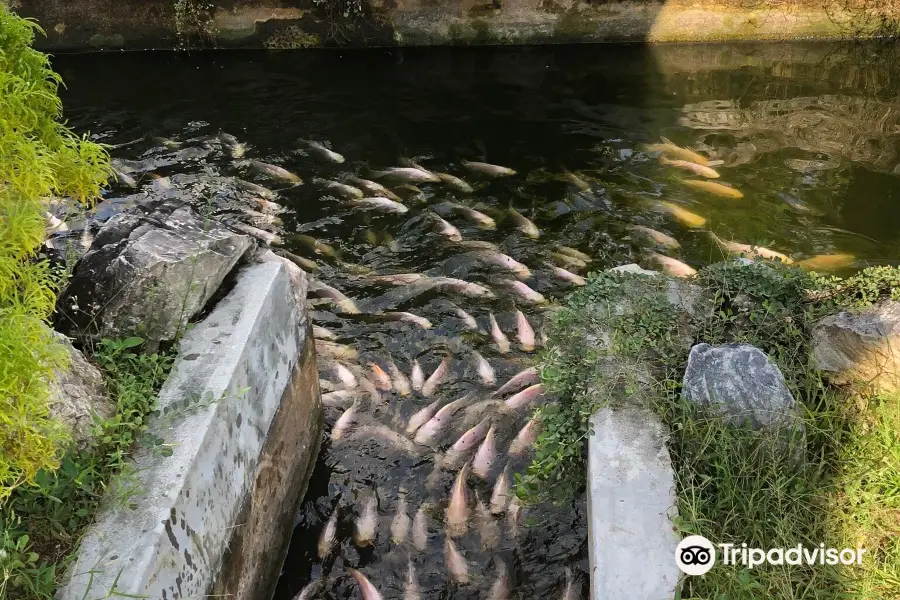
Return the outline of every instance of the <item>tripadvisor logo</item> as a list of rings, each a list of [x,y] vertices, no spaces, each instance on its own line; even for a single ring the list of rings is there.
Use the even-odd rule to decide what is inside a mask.
[[[721,543],[715,545],[703,536],[692,535],[683,539],[676,548],[675,553],[676,564],[683,573],[690,575],[701,575],[706,573],[715,565],[718,547],[723,565],[739,565],[743,567],[752,568],[766,563],[774,565],[839,565],[861,565],[866,548],[846,549],[826,548],[824,542],[817,547],[807,548],[801,544],[788,548],[774,548],[767,550],[749,547],[746,543],[739,544]]]

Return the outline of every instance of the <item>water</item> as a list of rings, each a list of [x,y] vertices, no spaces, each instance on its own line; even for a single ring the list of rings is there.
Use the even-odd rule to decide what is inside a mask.
[[[501,218],[497,230],[486,230],[461,217],[442,213],[469,240],[487,240],[534,271],[528,284],[553,301],[572,288],[545,268],[560,243],[591,254],[595,269],[636,261],[647,267],[648,241],[630,228],[637,223],[667,233],[681,242],[680,250],[655,249],[698,267],[723,257],[707,230],[726,240],[765,245],[799,260],[823,254],[851,255],[837,272],[844,275],[867,265],[895,264],[900,256],[900,114],[898,64],[890,50],[879,46],[742,44],[726,46],[618,46],[346,52],[196,54],[184,57],[148,54],[60,57],[55,62],[69,86],[63,97],[71,125],[89,129],[105,143],[128,144],[112,152],[118,158],[143,160],[159,175],[170,176],[176,190],[165,190],[145,176],[140,182],[149,193],[191,193],[203,210],[235,209],[243,201],[224,189],[222,176],[238,174],[280,190],[287,249],[319,261],[319,278],[356,300],[365,312],[406,310],[431,320],[433,328],[340,314],[330,304],[316,304],[313,319],[359,350],[359,364],[392,360],[408,375],[414,358],[430,373],[445,355],[453,356],[451,374],[433,397],[449,401],[474,390],[487,397],[469,353],[475,349],[490,361],[500,382],[533,363],[533,355],[516,349],[514,310],[520,308],[538,332],[547,318],[543,310],[503,291],[494,299],[477,299],[433,291],[416,296],[360,283],[359,266],[380,274],[419,272],[463,278],[496,289],[502,270],[475,262],[422,215],[443,201],[452,200],[500,217],[510,204],[535,222],[543,233],[533,241]],[[456,542],[469,564],[471,584],[452,584],[444,564],[442,518],[455,472],[434,475],[434,451],[411,454],[374,435],[332,443],[327,434],[341,410],[326,411],[326,439],[301,512],[275,598],[288,600],[312,579],[327,578],[323,599],[360,597],[345,566],[360,568],[388,599],[401,597],[408,559],[415,561],[423,598],[485,598],[499,561],[509,567],[514,598],[562,597],[566,567],[577,573],[583,597],[587,596],[586,514],[583,497],[563,507],[530,507],[517,537],[505,518],[497,519],[501,535],[498,549],[486,551],[476,526]],[[471,195],[425,183],[420,194],[401,191],[411,212],[401,215],[355,210],[309,183],[315,176],[335,179],[397,164],[400,157],[420,157],[424,166],[462,176],[477,188]],[[725,199],[681,184],[682,175],[641,149],[664,136],[724,162],[719,180],[743,191],[742,199]],[[196,141],[174,150],[142,139],[150,134],[184,140],[227,131],[249,145],[247,156],[279,164],[300,174],[308,183],[298,188],[254,178],[217,145]],[[401,486],[408,491],[409,515],[424,504],[431,535],[425,552],[391,544],[389,528]],[[365,403],[364,419],[402,431],[406,417],[433,399],[393,394],[374,407]],[[351,539],[354,517],[374,490],[379,502],[378,537],[374,547],[357,549]],[[340,509],[339,548],[324,562],[315,557],[318,535],[335,506]],[[289,233],[307,233],[337,248],[352,271],[291,241]],[[297,137],[326,141],[348,160],[340,166],[297,151]],[[461,159],[484,160],[516,169],[517,176],[492,180],[466,173]],[[528,414],[494,414],[501,454]],[[702,228],[690,229],[659,208],[659,199],[675,203],[707,220]],[[131,191],[114,188],[97,211],[100,220],[135,198]],[[502,355],[487,334],[490,312],[513,342],[514,351]],[[483,332],[466,331],[450,302],[474,314]],[[488,482],[469,479],[469,495],[488,499],[496,470]],[[440,439],[442,449],[465,429],[459,422]],[[559,176],[565,168],[584,180],[584,189]]]

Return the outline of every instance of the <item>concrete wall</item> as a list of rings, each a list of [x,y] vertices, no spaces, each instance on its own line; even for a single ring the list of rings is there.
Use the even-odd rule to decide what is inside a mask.
[[[596,0],[585,2],[574,0],[77,0],[4,0],[24,15],[36,18],[48,33],[40,47],[51,50],[100,50],[207,46],[286,49],[328,46],[398,46],[452,44],[517,44],[616,41],[703,41],[861,37],[891,33],[900,19],[900,0]]]
[[[168,457],[143,445],[136,454],[134,476],[127,481],[139,491],[128,498],[134,506],[126,507],[115,501],[115,492],[83,540],[68,582],[57,594],[58,600],[93,600],[126,596],[163,600],[206,597],[209,593],[242,600],[269,600],[290,538],[295,510],[302,497],[318,453],[323,417],[313,345],[306,314],[304,281],[293,280],[285,264],[270,262],[246,267],[239,272],[234,288],[201,323],[186,333],[173,371],[160,393],[159,416],[150,422],[150,434],[163,440],[173,452]]]

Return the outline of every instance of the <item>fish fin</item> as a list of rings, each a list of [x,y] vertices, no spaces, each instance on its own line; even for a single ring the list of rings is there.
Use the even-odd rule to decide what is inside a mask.
[[[668,144],[675,145],[671,140],[663,136],[660,136],[660,139],[663,143]]]

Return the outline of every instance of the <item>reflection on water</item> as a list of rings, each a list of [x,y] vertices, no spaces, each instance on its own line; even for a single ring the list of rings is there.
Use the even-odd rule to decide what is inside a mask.
[[[59,58],[56,63],[70,87],[63,97],[71,123],[117,145],[115,157],[138,161],[139,194],[113,189],[97,212],[98,220],[144,195],[187,194],[214,211],[236,211],[243,199],[224,176],[236,175],[266,184],[207,136],[226,130],[247,145],[246,157],[276,163],[302,176],[305,186],[276,185],[289,250],[319,263],[318,279],[352,297],[364,314],[350,316],[327,301],[315,302],[312,318],[358,351],[359,378],[369,361],[410,374],[418,361],[427,376],[449,355],[449,373],[432,398],[394,393],[361,404],[357,434],[326,442],[303,505],[275,598],[288,600],[312,579],[325,580],[321,598],[353,598],[359,593],[346,567],[359,568],[386,597],[401,597],[411,559],[422,598],[481,598],[494,583],[501,564],[508,570],[512,598],[561,597],[571,568],[587,594],[586,518],[583,497],[566,506],[529,507],[522,528],[505,518],[475,518],[455,544],[471,571],[469,584],[454,583],[444,561],[443,517],[457,469],[436,470],[435,462],[463,431],[488,415],[501,457],[528,415],[498,411],[474,351],[486,359],[500,383],[534,363],[532,354],[516,349],[517,309],[540,335],[546,313],[497,282],[515,276],[464,243],[482,239],[530,269],[529,286],[554,301],[572,287],[552,266],[580,272],[634,261],[653,268],[651,251],[671,256],[696,268],[720,258],[724,249],[759,244],[799,262],[811,258],[840,272],[900,260],[900,157],[898,153],[899,67],[885,48],[866,46],[741,44],[730,46],[611,46],[262,54],[133,55]],[[378,213],[357,209],[313,181],[315,177],[343,181],[398,164],[401,157],[413,157],[427,168],[463,177],[474,189],[429,183],[393,188],[409,208],[408,213]],[[403,433],[409,416],[434,400],[445,402],[467,395],[481,408],[458,414],[434,446],[413,445]],[[498,298],[475,297],[450,290],[377,284],[360,274],[422,273],[460,278],[495,290]],[[708,157],[720,178],[706,180],[645,150],[663,136]],[[421,552],[412,542],[392,543],[390,528],[402,496],[411,518],[420,508],[430,533]],[[353,543],[354,523],[376,497],[375,543],[361,548]],[[489,501],[503,457],[486,479],[468,478],[470,509]],[[467,171],[462,160],[483,160],[515,169],[516,175],[493,179]],[[317,555],[318,537],[335,509],[338,549],[321,561]],[[334,164],[300,147],[297,138],[327,141],[347,162]],[[372,311],[408,311],[432,323],[428,330],[413,322],[371,317]],[[342,262],[311,250],[297,232],[335,247]],[[490,335],[492,314],[514,344],[505,354]],[[447,202],[477,210],[498,222],[493,230]],[[564,245],[594,257],[589,268],[558,251]],[[512,206],[541,230],[537,240],[508,212]],[[195,141],[176,147],[144,139],[147,135]],[[326,422],[332,428],[342,411],[329,407]],[[511,471],[521,471],[526,458],[509,460]],[[460,317],[459,308],[473,316],[479,330]]]

